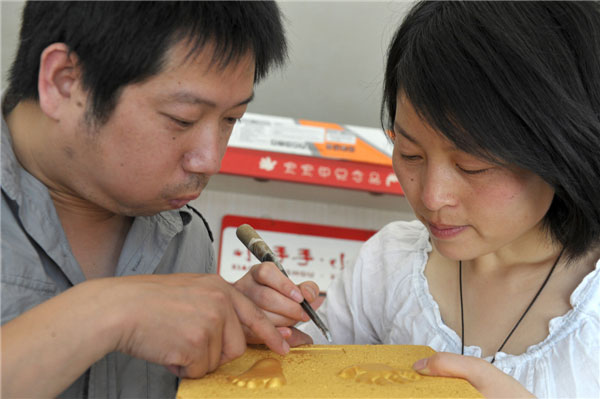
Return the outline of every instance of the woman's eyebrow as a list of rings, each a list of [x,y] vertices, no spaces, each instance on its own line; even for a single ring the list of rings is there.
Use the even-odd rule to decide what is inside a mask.
[[[396,122],[394,124],[394,131],[400,134],[406,138],[406,139],[415,144],[419,144],[417,140],[411,136]]]

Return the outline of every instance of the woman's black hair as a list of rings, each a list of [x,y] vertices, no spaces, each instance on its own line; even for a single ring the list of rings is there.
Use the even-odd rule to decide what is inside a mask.
[[[208,43],[215,46],[213,63],[223,67],[249,53],[255,57],[255,82],[265,76],[273,65],[280,65],[285,61],[287,48],[279,8],[271,1],[31,1],[24,6],[18,51],[10,72],[9,85],[3,105],[3,113],[9,113],[18,102],[28,99],[38,99],[37,84],[41,52],[49,45],[56,42],[65,43],[72,52],[76,54],[82,68],[84,88],[89,90],[92,106],[91,113],[97,121],[106,121],[117,103],[120,91],[124,86],[141,81],[160,72],[169,49],[176,43],[187,40],[193,49],[191,55],[198,52]]]
[[[418,2],[408,14],[397,31],[388,50],[381,117],[384,129],[393,129],[398,94],[406,96],[421,118],[462,150],[503,165],[514,165],[536,173],[554,188],[555,196],[543,223],[553,238],[564,246],[565,254],[572,260],[600,243],[600,8],[598,2],[448,1]]]

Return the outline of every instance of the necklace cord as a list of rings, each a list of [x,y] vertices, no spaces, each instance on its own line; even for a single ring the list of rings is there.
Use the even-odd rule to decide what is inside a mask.
[[[503,342],[500,346],[496,351],[496,353],[500,352],[514,332],[537,299],[549,280],[561,257],[564,251],[564,247],[560,252],[558,256],[542,284],[524,312],[509,333]],[[464,318],[463,307],[462,272],[462,260],[459,260],[459,284],[460,296],[461,318],[461,341],[462,345],[461,354],[465,355],[464,354],[465,341],[464,336]],[[495,360],[495,353],[490,363],[493,364]]]
[[[461,341],[462,339],[461,355],[464,355],[464,324],[463,303],[463,299],[462,278],[462,262],[463,261],[459,260],[459,281],[460,301],[461,323]]]

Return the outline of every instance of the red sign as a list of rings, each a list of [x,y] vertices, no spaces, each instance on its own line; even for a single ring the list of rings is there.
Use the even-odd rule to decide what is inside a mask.
[[[403,195],[403,192],[391,166],[371,163],[364,163],[306,156],[284,153],[272,152],[233,147],[229,147],[222,162],[220,173],[239,175],[260,178],[337,187],[371,192]]]

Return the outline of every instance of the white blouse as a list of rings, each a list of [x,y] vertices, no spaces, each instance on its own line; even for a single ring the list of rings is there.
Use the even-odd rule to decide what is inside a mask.
[[[424,271],[431,248],[427,229],[418,221],[408,222],[394,222],[387,225],[364,244],[354,265],[346,268],[327,290],[327,299],[317,312],[330,330],[335,344],[404,344],[427,345],[437,351],[460,353],[462,344],[459,335],[443,323],[438,305],[430,294]],[[600,398],[600,259],[594,270],[586,276],[570,297],[572,309],[562,316],[553,318],[549,324],[549,335],[540,343],[530,346],[525,353],[516,356],[498,351],[494,365],[517,380],[537,397]],[[313,322],[301,324],[300,329],[311,335],[316,344],[327,344],[326,340]],[[465,355],[481,357],[481,348],[473,345],[464,348]]]

